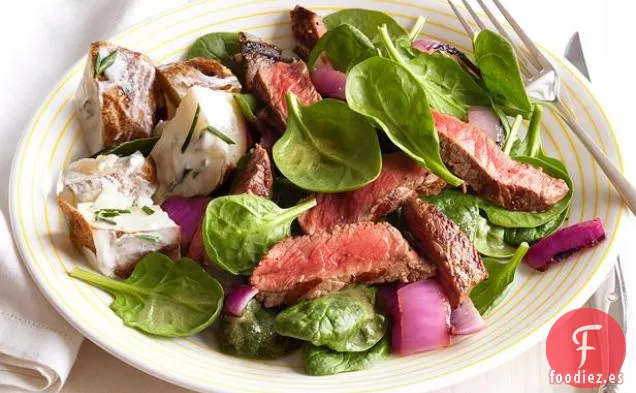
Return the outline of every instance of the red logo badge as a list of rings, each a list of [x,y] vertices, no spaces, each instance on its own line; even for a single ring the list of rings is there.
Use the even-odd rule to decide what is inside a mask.
[[[565,384],[582,388],[596,387],[606,383],[622,383],[623,375],[619,372],[624,362],[626,351],[626,341],[622,330],[616,321],[608,314],[596,309],[588,308],[581,308],[567,313],[560,317],[552,327],[547,338],[546,349],[547,358],[552,370],[550,372],[550,383],[559,384]]]

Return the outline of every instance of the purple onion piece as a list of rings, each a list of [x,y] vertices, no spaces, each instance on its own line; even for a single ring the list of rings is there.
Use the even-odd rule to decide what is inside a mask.
[[[225,297],[224,308],[224,313],[238,317],[242,315],[245,308],[251,299],[258,293],[257,289],[251,286],[247,285],[238,285],[229,290],[229,294]]]
[[[491,108],[480,106],[473,106],[468,109],[468,123],[478,128],[487,134],[497,145],[502,146],[504,137],[504,129],[499,118]]]
[[[317,90],[322,96],[344,100],[346,99],[345,91],[346,79],[346,74],[335,69],[330,65],[324,65],[314,69],[311,74],[312,80]]]
[[[450,305],[439,283],[433,280],[417,281],[401,287],[397,291],[397,306],[399,314],[394,320],[391,343],[393,353],[401,355],[406,355],[448,346],[451,344],[450,326]]]
[[[451,333],[454,335],[468,335],[476,333],[482,330],[486,327],[486,323],[470,299],[466,299],[463,303],[458,306],[451,314]]]
[[[207,197],[196,197],[188,198],[180,196],[173,196],[162,203],[161,207],[169,216],[181,229],[181,240],[182,250],[188,250],[191,241],[198,228],[206,208],[211,198]]]
[[[424,53],[431,53],[442,52],[452,57],[468,71],[479,79],[481,75],[479,68],[460,50],[446,43],[445,43],[427,38],[420,38],[412,42],[412,47]]]
[[[571,226],[559,230],[535,244],[528,251],[524,258],[524,262],[529,266],[541,271],[545,271],[551,263],[557,262],[582,249],[592,247],[605,239],[606,233],[603,225],[600,219],[596,219],[575,224]]]

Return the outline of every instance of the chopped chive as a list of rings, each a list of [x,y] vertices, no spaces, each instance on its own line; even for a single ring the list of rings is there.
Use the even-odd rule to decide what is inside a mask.
[[[111,225],[115,225],[117,224],[116,221],[97,215],[95,218],[96,221],[101,221],[107,223]]]
[[[219,129],[209,125],[208,126],[204,128],[204,131],[210,132],[212,134],[216,136],[223,141],[228,144],[235,144],[235,142],[221,131]]]
[[[150,235],[144,234],[136,235],[136,237],[139,239],[148,241],[156,243],[159,242],[160,239],[158,237]]]
[[[147,206],[144,206],[140,209],[147,215],[151,215],[155,213],[155,211],[151,208]]]
[[[181,148],[181,152],[184,153],[188,146],[192,138],[196,125],[197,124],[200,112],[200,105],[198,104],[194,115],[193,120],[186,138]]]
[[[94,77],[98,77],[108,68],[115,62],[117,54],[116,49],[105,57],[103,59],[98,52],[95,62],[95,68]]]

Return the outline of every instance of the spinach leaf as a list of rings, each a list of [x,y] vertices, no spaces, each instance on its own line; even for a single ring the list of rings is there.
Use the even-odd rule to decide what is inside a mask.
[[[563,223],[569,212],[569,208],[568,208],[556,218],[540,226],[532,228],[507,228],[505,231],[504,240],[509,244],[518,245],[524,242],[532,244],[551,234],[559,228]]]
[[[145,157],[149,155],[159,138],[160,137],[151,137],[149,138],[145,138],[133,140],[116,145],[106,147],[98,152],[92,155],[91,158],[95,158],[101,155],[114,154],[121,157],[128,156],[139,150]]]
[[[324,34],[312,49],[307,62],[308,69],[312,70],[320,55],[325,52],[330,61],[335,68],[341,71],[346,72],[354,66],[364,60],[378,55],[378,51],[366,35],[352,25],[346,24],[342,24]]]
[[[252,299],[246,307],[242,316],[236,317],[229,315],[223,315],[219,323],[219,327],[216,333],[220,350],[225,353],[246,358],[269,359],[274,359],[282,357],[298,347],[299,341],[277,334],[274,328],[274,321],[277,313],[273,310],[264,308],[257,300]]]
[[[236,61],[234,56],[240,52],[241,46],[238,33],[232,32],[213,32],[200,37],[192,45],[186,55],[186,59],[190,59],[196,57],[203,57],[218,61],[232,70],[236,75],[240,74],[241,66]]]
[[[510,257],[514,254],[515,249],[506,243],[505,238],[506,229],[490,224],[487,219],[481,216],[478,216],[476,222],[476,232],[474,237],[472,240],[480,254],[491,257],[500,258],[505,258]]]
[[[433,204],[455,223],[469,238],[474,244],[480,254],[487,256],[499,258],[509,257],[514,253],[514,249],[504,242],[505,230],[506,229],[490,224],[487,219],[481,216],[479,208],[482,201],[479,197],[471,194],[465,194],[457,190],[447,189],[435,196],[422,198]]]
[[[485,84],[487,88],[494,97],[495,102],[504,108],[511,109],[527,116],[531,110],[531,104],[526,92],[516,55],[512,46],[505,38],[490,30],[481,30],[476,37],[473,44],[475,58]]]
[[[498,259],[484,258],[483,262],[486,267],[489,274],[488,278],[477,285],[470,293],[470,297],[478,311],[483,315],[487,311],[495,304],[496,300],[500,298],[506,289],[514,280],[516,270],[529,248],[528,243],[522,243],[517,249],[511,259],[506,263],[501,263]]]
[[[290,235],[290,227],[293,220],[303,212],[316,205],[315,199],[304,201],[289,209],[281,209],[273,202],[265,198],[248,194],[223,196],[213,199],[207,207],[202,224],[202,233],[204,246],[208,257],[221,268],[233,274],[249,274],[261,258],[274,244]]]
[[[463,120],[467,119],[467,109],[472,106],[490,106],[490,96],[475,80],[466,70],[450,57],[442,53],[422,53],[407,62],[408,66],[422,84],[424,88],[431,107],[443,113],[448,114]]]
[[[567,195],[550,209],[544,212],[535,213],[531,212],[511,211],[501,207],[485,201],[480,205],[481,209],[485,212],[490,222],[496,225],[508,228],[534,228],[545,224],[557,218],[569,207],[572,197],[572,191],[573,187],[571,179],[564,166],[560,161],[548,157],[540,156],[538,158],[518,156],[513,159],[541,168],[546,173],[551,176],[565,180],[570,190]]]
[[[378,362],[387,359],[390,354],[389,339],[385,336],[376,344],[365,352],[340,352],[334,351],[324,346],[320,347],[309,344],[305,347],[304,354],[304,369],[307,374],[316,376],[323,375],[329,375],[366,369]]]
[[[276,165],[282,174],[292,182],[303,189],[318,192],[342,192],[359,188],[373,181],[380,174],[382,163],[381,153],[376,132],[365,117],[351,110],[346,103],[338,100],[326,99],[307,107],[302,107],[296,97],[291,93],[287,95],[288,117],[287,129],[281,138],[275,143],[272,153]]]
[[[383,336],[387,327],[387,322],[384,316],[375,312],[374,308],[376,288],[371,287],[359,286],[334,293],[312,300],[302,301],[284,310],[275,319],[275,329],[279,334],[308,341],[317,346],[324,345],[336,351],[345,352],[358,352],[365,351],[374,346]]]
[[[253,124],[257,123],[256,115],[263,106],[263,103],[258,100],[254,95],[250,94],[244,94],[238,93],[234,94],[234,98],[241,112],[247,121]]]
[[[370,41],[376,44],[380,42],[378,28],[382,25],[387,25],[390,36],[394,39],[403,36],[408,36],[408,32],[391,17],[385,13],[377,11],[364,9],[354,9],[344,9],[328,15],[324,18],[324,22],[329,30],[335,29],[338,25],[347,24],[354,26],[368,37]]]
[[[480,217],[479,208],[479,198],[471,194],[466,194],[457,190],[447,188],[437,195],[421,198],[434,205],[456,224],[471,240],[474,240],[477,232],[477,223]]]
[[[219,282],[203,270],[197,262],[186,258],[173,262],[169,257],[155,252],[147,255],[139,261],[130,277],[122,281],[109,278],[78,268],[68,274],[73,277],[99,287],[111,293],[115,298],[110,308],[121,318],[126,325],[154,335],[169,337],[179,337],[188,336],[199,332],[211,325],[217,317],[223,305],[223,289]]]
[[[374,120],[384,131],[393,143],[423,166],[450,184],[456,186],[462,184],[462,180],[453,175],[445,166],[441,160],[438,136],[434,126],[432,115],[424,88],[408,68],[388,59],[380,57],[373,57],[355,66],[348,74],[346,85],[347,102],[353,110]]]
[[[515,140],[510,151],[510,157],[519,156],[523,156],[536,157],[542,149],[542,144],[540,134],[540,123],[542,116],[542,107],[538,104],[534,104],[527,132],[524,139]]]

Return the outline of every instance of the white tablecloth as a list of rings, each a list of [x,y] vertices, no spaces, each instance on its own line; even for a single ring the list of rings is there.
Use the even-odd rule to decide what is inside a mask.
[[[89,42],[101,38],[106,38],[156,13],[187,2],[183,0],[24,0],[1,2],[0,7],[0,38],[2,53],[0,64],[0,196],[0,208],[7,212],[7,187],[11,161],[16,144],[32,113],[71,64],[84,54]],[[532,1],[506,0],[506,4],[530,34],[555,52],[562,53],[568,39],[574,31],[580,31],[596,92],[604,105],[624,146],[626,173],[636,182],[636,154],[630,154],[629,149],[636,147],[636,135],[632,122],[636,101],[635,94],[633,25],[636,8],[632,0],[536,0]],[[63,393],[151,391],[155,393],[182,392],[185,391],[144,374],[115,359],[89,342],[85,342]],[[548,368],[543,342],[513,361],[483,375],[444,390],[448,393],[481,392],[573,392],[577,390],[564,386],[550,386],[547,381]],[[636,299],[636,266],[631,249],[626,249],[623,255],[625,270],[632,299]],[[636,391],[634,367],[626,369],[624,392]],[[633,341],[628,349],[628,362],[632,363],[636,348]]]

